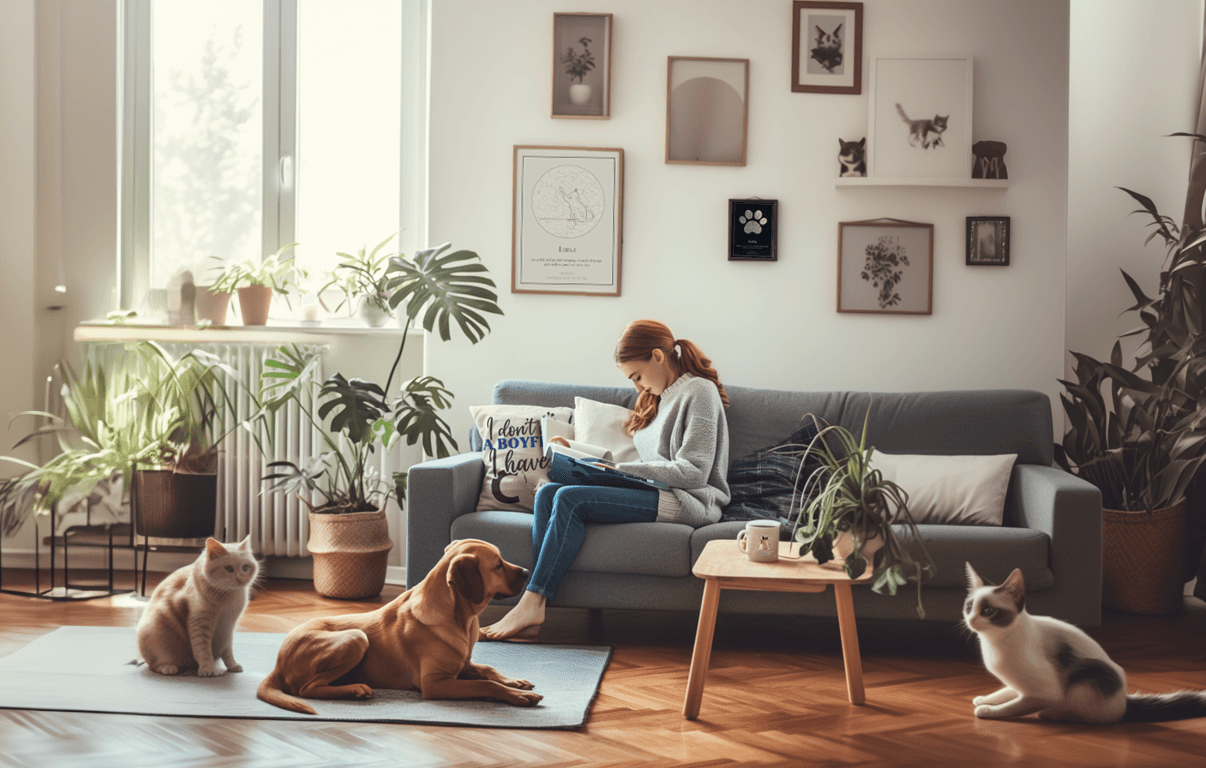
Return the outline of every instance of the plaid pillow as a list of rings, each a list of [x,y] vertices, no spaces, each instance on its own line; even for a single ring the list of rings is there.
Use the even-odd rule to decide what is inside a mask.
[[[784,541],[789,537],[797,508],[793,509],[793,496],[797,505],[801,503],[796,483],[802,490],[809,477],[820,465],[813,456],[805,456],[803,470],[800,464],[803,453],[817,434],[817,429],[810,419],[781,442],[734,461],[730,465],[727,477],[731,494],[731,501],[722,511],[721,521],[745,521],[753,519],[778,519],[781,526],[781,537]]]

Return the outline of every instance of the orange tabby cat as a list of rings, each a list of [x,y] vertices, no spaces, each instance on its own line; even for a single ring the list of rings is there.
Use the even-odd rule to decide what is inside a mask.
[[[258,564],[251,549],[249,536],[237,544],[225,546],[212,538],[207,539],[205,550],[194,563],[176,570],[156,587],[137,625],[136,632],[140,656],[153,672],[173,676],[185,670],[195,668],[199,676],[210,677],[225,673],[216,669],[216,659],[221,658],[228,672],[242,672],[242,667],[233,659],[232,644],[234,630],[248,602],[250,589],[258,573]]]

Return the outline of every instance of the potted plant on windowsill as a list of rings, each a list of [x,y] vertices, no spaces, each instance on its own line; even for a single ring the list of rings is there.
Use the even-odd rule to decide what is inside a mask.
[[[907,506],[908,494],[894,482],[886,479],[870,462],[875,447],[865,444],[870,413],[869,405],[860,438],[838,425],[823,425],[815,415],[810,415],[817,427],[817,434],[801,454],[800,475],[809,474],[802,484],[793,537],[800,542],[801,552],[809,551],[822,564],[832,559],[841,560],[846,573],[853,579],[861,576],[869,568],[873,570],[872,590],[878,593],[896,594],[897,587],[915,579],[918,587],[917,612],[922,619],[925,615],[921,599],[921,580],[934,574],[935,568]],[[893,529],[894,524],[907,526],[911,534],[908,543],[902,542]]]
[[[380,327],[394,316],[389,301],[388,285],[391,279],[387,271],[391,259],[397,255],[389,252],[380,253],[395,235],[391,235],[367,252],[367,246],[362,246],[356,254],[337,252],[343,261],[332,270],[330,280],[317,291],[320,297],[327,288],[338,287],[344,296],[332,311],[336,312],[346,304],[350,307],[354,305],[360,317],[371,327]]]
[[[266,360],[257,421],[269,428],[275,419],[269,418],[288,402],[293,402],[319,433],[327,449],[309,467],[286,461],[272,462],[268,490],[297,494],[310,510],[311,535],[308,547],[314,555],[314,589],[328,597],[363,598],[378,595],[383,587],[390,542],[384,511],[391,495],[405,503],[406,474],[396,472],[391,483],[376,475],[369,460],[378,448],[387,450],[402,438],[408,446],[421,442],[426,454],[445,457],[458,447],[439,411],[450,406],[452,395],[437,378],[426,376],[404,382],[391,400],[391,386],[409,336],[405,331],[385,385],[335,373],[318,386],[311,375],[318,355],[305,353],[295,346],[280,347],[277,358]],[[465,250],[448,253],[449,245],[418,252],[412,259],[392,255],[387,269],[389,304],[406,318],[406,332],[419,317],[425,329],[449,341],[453,320],[472,343],[480,341],[490,329],[483,313],[501,315],[492,280],[476,254]]]
[[[220,275],[209,288],[210,293],[238,293],[239,305],[244,325],[266,325],[273,294],[283,296],[288,304],[290,289],[296,285],[291,276],[296,269],[293,255],[285,256],[285,252],[295,247],[298,243],[290,243],[263,259],[252,258],[226,263]]]

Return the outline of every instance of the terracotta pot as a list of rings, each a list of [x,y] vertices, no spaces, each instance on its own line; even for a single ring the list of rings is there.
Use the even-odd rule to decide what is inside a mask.
[[[1183,582],[1181,568],[1186,506],[1182,503],[1148,513],[1103,509],[1102,538],[1102,605],[1107,609],[1135,614],[1162,615],[1179,612],[1183,605]]]
[[[315,590],[322,596],[347,599],[360,599],[378,596],[384,587],[389,552],[393,545],[384,511],[337,514],[309,513],[310,533],[307,547],[313,558],[313,578]]]
[[[207,286],[198,286],[196,290],[195,303],[197,321],[208,320],[215,326],[224,326],[226,322],[226,317],[231,294],[225,291],[213,291]]]
[[[272,288],[268,286],[258,285],[252,285],[238,288],[240,310],[244,325],[266,325],[273,293]]]

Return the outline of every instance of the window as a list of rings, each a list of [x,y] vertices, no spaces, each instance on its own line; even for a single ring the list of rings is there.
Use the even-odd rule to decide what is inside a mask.
[[[415,0],[264,0],[125,0],[123,7],[122,245],[119,268],[123,306],[161,314],[169,308],[171,290],[187,270],[199,286],[213,281],[214,256],[230,260],[270,254],[286,243],[297,242],[297,262],[312,273],[323,273],[338,263],[337,251],[351,252],[399,233],[391,245],[408,252],[423,244],[425,213],[423,202],[426,4]]]

